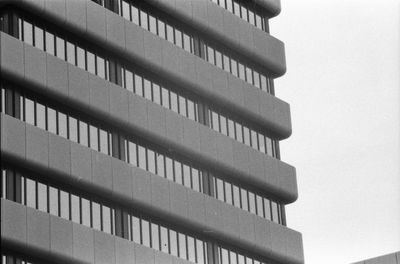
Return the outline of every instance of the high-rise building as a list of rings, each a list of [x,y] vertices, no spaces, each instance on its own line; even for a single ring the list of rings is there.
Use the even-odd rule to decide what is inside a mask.
[[[301,234],[286,226],[285,205],[297,199],[296,169],[280,160],[279,141],[291,135],[290,105],[274,96],[273,79],[284,74],[286,68],[283,43],[269,34],[268,20],[280,12],[280,0],[0,0],[1,52],[1,246],[4,263],[115,263],[304,264]]]
[[[400,264],[400,251],[380,256],[373,258],[368,259],[358,262],[352,264]]]

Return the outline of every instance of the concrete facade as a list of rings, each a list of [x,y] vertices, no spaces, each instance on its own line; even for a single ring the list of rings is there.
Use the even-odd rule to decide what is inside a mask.
[[[1,211],[1,235],[2,249],[8,257],[6,264],[15,263],[17,257],[37,264],[55,259],[58,263],[197,263],[217,264],[250,262],[256,264],[304,264],[301,233],[286,227],[284,205],[295,201],[298,197],[295,167],[260,151],[224,134],[211,129],[200,112],[211,105],[222,109],[231,116],[277,141],[291,135],[291,121],[289,105],[280,99],[209,63],[198,54],[191,53],[122,17],[121,4],[136,1],[48,0],[0,0],[2,21],[0,36],[0,62],[2,95],[1,132],[2,186]],[[163,18],[177,28],[182,27],[231,53],[271,78],[281,76],[286,70],[284,47],[282,42],[209,0],[189,1],[149,0],[137,7]],[[159,81],[199,100],[198,120],[192,120],[125,88],[111,70],[114,62],[131,66]],[[96,74],[90,73],[88,56],[83,67],[78,65],[80,45],[84,45],[88,55],[91,48],[105,58],[107,77],[100,77],[98,63],[95,68]],[[280,13],[280,0],[256,0],[252,6],[243,4],[244,8],[258,7],[267,19]],[[101,211],[101,225],[96,227],[95,207],[97,203],[111,207],[111,230],[106,232],[105,211]],[[127,139],[133,137],[147,147],[142,158],[138,142],[137,164],[132,164]],[[48,37],[52,35],[65,37],[65,59],[59,56],[58,38],[54,38],[55,50],[51,55]],[[135,241],[133,217],[117,216],[120,210],[140,217],[140,240]],[[156,172],[151,169],[151,149],[165,154],[162,162],[156,159]],[[63,216],[62,192],[69,192],[68,218]],[[101,151],[101,129],[107,130],[108,154]],[[152,246],[147,245],[144,225],[148,222],[158,226],[148,234]],[[79,200],[79,224],[74,219],[73,199],[76,195]],[[74,41],[76,66],[69,61],[68,45]],[[174,160],[173,179],[167,177],[167,156]],[[73,139],[72,116],[78,119],[77,140]],[[31,197],[28,179],[36,182],[35,196]],[[54,131],[50,120],[51,108],[57,113]],[[58,187],[57,203],[53,204],[50,191]],[[168,231],[168,245],[164,245],[162,231],[165,225]],[[63,137],[62,112],[67,114],[66,130]],[[34,99],[34,110],[29,113],[27,97]],[[217,185],[217,179],[223,179],[223,200]],[[29,43],[29,25],[34,28],[34,39]],[[195,186],[195,171],[200,173],[200,187]],[[42,126],[40,104],[45,104]],[[178,242],[174,242],[171,235],[179,232]],[[45,27],[45,33],[35,33],[38,27]],[[44,36],[45,45],[40,49],[40,36]],[[84,215],[88,213],[90,224],[85,224]],[[145,169],[138,163],[145,156]],[[89,199],[89,214],[83,205]],[[184,163],[192,166],[188,175]],[[92,135],[93,125],[100,129]],[[161,177],[159,163],[166,175]],[[39,188],[46,185],[46,195]],[[86,133],[82,122],[89,124]],[[31,113],[35,121],[28,121]],[[279,154],[278,144],[273,148]],[[174,245],[180,247],[174,254]],[[32,206],[29,199],[35,199]]]
[[[384,255],[369,259],[353,263],[354,264],[399,264],[400,262],[400,251],[398,252],[396,252],[389,254]]]

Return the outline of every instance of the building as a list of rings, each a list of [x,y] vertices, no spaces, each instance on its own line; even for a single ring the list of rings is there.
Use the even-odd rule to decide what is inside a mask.
[[[352,263],[355,264],[400,264],[400,251],[398,252],[392,253],[369,259],[358,262]]]
[[[280,0],[229,0],[225,1],[196,0],[1,0],[1,151],[2,180],[1,205],[1,240],[4,263],[120,263],[303,264],[302,235],[286,226],[285,205],[297,199],[296,169],[280,160],[278,141],[291,136],[290,106],[274,96],[273,78],[283,75],[286,69],[283,43],[269,34],[268,19],[280,13]]]

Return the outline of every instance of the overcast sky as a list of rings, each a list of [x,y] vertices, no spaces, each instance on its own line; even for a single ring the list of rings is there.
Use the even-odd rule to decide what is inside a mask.
[[[291,104],[293,135],[281,143],[282,159],[296,167],[299,191],[299,200],[287,208],[288,227],[302,231],[306,264],[344,264],[400,250],[400,95],[399,91],[400,55],[399,33],[400,29],[400,0],[282,0],[282,13],[270,21],[271,34],[284,41],[286,46],[287,74],[276,80],[276,95]]]

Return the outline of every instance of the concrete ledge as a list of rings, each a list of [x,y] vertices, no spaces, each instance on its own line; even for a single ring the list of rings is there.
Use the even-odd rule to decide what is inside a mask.
[[[58,181],[67,183],[77,188],[103,196],[115,202],[120,203],[130,208],[140,208],[148,213],[162,218],[171,223],[179,222],[184,226],[213,239],[222,240],[228,243],[232,243],[243,249],[265,257],[292,264],[299,264],[303,262],[301,234],[288,228],[229,205],[204,194],[182,187],[166,179],[149,173],[138,168],[134,168],[127,164],[123,164],[114,158],[83,147],[79,150],[83,153],[79,156],[71,155],[71,164],[75,164],[76,168],[71,170],[71,175],[62,170],[56,170],[46,166],[39,160],[23,155],[13,153],[2,149],[1,153],[3,160],[34,170],[39,173]],[[85,170],[85,166],[92,167],[91,176],[83,178],[73,172]],[[92,156],[97,155],[97,159],[85,160],[85,165],[74,161],[82,156]],[[49,133],[44,131],[34,140],[44,141],[49,139]],[[8,126],[13,118],[2,115],[1,116],[3,126]],[[178,210],[170,203],[179,200],[180,205],[185,206],[188,210]],[[271,236],[256,239],[255,233],[271,233]],[[27,124],[26,128],[20,127],[15,130],[29,130],[35,127]],[[122,182],[132,182],[132,189],[123,186]],[[109,179],[108,183],[99,185],[98,179]],[[71,150],[77,148],[77,143],[70,142]],[[110,164],[109,171],[99,164]],[[190,208],[194,204],[197,208],[195,213]],[[6,135],[6,140],[14,135]],[[261,239],[265,243],[257,244]],[[47,243],[43,239],[42,246]],[[25,240],[23,235],[19,240]],[[16,131],[15,135],[22,134]],[[59,136],[60,141],[65,140]],[[27,137],[28,142],[32,137]],[[226,227],[223,223],[229,223]],[[142,189],[137,191],[137,187]],[[57,139],[53,138],[53,142]]]

